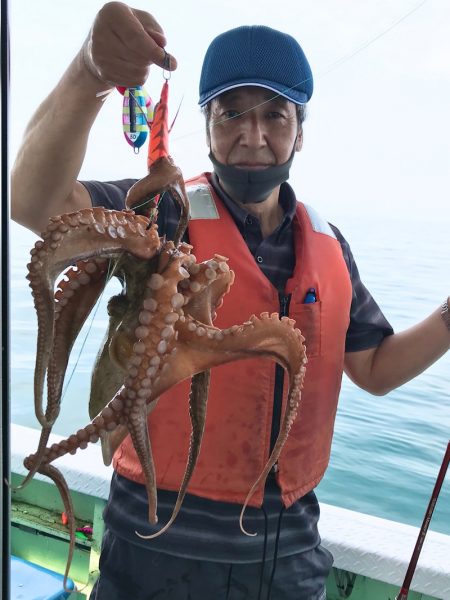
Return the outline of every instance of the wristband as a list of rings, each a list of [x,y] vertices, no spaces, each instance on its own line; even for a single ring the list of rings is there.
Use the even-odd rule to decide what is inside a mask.
[[[450,331],[450,314],[449,299],[448,299],[442,304],[441,309],[441,315],[444,322],[448,330]]]

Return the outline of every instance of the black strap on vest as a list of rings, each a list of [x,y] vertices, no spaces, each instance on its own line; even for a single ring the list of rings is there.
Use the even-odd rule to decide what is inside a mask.
[[[284,380],[284,368],[277,363],[275,373],[275,377],[274,394],[271,431],[270,453],[272,451],[278,436],[280,427]],[[291,298],[291,294],[286,295],[280,292],[279,294],[280,312],[279,311],[280,317],[287,316],[289,315],[289,306]]]

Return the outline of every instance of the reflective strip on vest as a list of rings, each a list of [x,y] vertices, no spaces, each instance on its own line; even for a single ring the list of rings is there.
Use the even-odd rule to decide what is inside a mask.
[[[311,222],[311,226],[315,232],[325,234],[337,239],[335,235],[328,222],[322,218],[316,210],[310,206],[306,204],[304,204],[306,211]]]
[[[190,220],[199,219],[219,219],[219,214],[214,200],[210,191],[209,187],[203,184],[198,184],[185,187],[186,189],[190,206]]]

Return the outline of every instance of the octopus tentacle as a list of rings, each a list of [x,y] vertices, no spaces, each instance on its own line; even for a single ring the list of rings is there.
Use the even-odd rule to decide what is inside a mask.
[[[59,414],[64,376],[72,346],[88,314],[89,314],[104,286],[106,270],[106,260],[95,259],[91,261],[79,261],[76,266],[65,273],[64,279],[59,282],[55,295],[55,340],[49,358],[47,377],[47,405],[37,450],[35,454],[33,466],[16,490],[24,488],[31,480],[41,464],[44,452],[51,432],[52,426]]]
[[[134,341],[131,336],[121,336],[121,345],[114,343],[126,311],[129,309],[129,302],[123,293],[111,298],[108,304],[109,323],[107,332],[99,352],[96,358],[92,375],[89,403],[89,415],[92,419],[102,410],[123,384],[126,373],[123,362],[120,358],[124,352],[128,357]],[[106,459],[104,442],[102,440],[102,447],[105,464],[110,464],[111,458]]]
[[[203,436],[206,418],[207,395],[210,379],[210,371],[209,369],[193,376],[191,386],[189,407],[189,411],[192,427],[187,464],[183,478],[172,514],[166,525],[157,532],[150,535],[144,535],[136,531],[135,533],[142,539],[151,539],[157,537],[166,531],[176,519],[183,501],[199,455]]]
[[[107,260],[92,259],[94,260],[79,261],[76,266],[65,273],[65,279],[59,282],[55,297],[55,338],[49,360],[47,378],[48,399],[47,403],[46,420],[52,423],[59,412],[64,376],[72,347],[87,317],[96,303],[104,288],[107,278]]]
[[[156,480],[155,470],[147,424],[147,414],[145,398],[141,397],[135,402],[133,408],[127,416],[126,424],[132,440],[134,448],[141,464],[145,480],[145,486],[147,491],[148,503],[148,518],[150,523],[155,524],[158,522],[157,513],[157,503]]]
[[[150,202],[142,207],[143,199],[152,199],[167,192],[176,201],[181,211],[181,215],[173,241],[176,247],[180,242],[186,230],[189,218],[189,203],[181,170],[175,165],[170,157],[164,157],[157,160],[150,168],[150,174],[136,182],[129,190],[126,199],[126,206],[137,211],[142,210],[142,212],[147,213],[154,207],[154,202]]]
[[[151,394],[151,386],[158,377],[163,365],[165,355],[172,351],[175,342],[173,324],[178,318],[184,299],[177,291],[177,282],[188,276],[181,268],[181,262],[192,260],[185,254],[173,251],[173,243],[168,243],[158,257],[158,269],[166,273],[165,279],[160,273],[152,273],[147,280],[143,297],[130,316],[122,320],[118,326],[114,325],[114,331],[109,344],[107,353],[103,352],[100,360],[103,360],[103,376],[95,380],[95,390],[101,389],[104,398],[104,374],[110,372],[112,364],[120,369],[119,374],[112,378],[112,386],[116,385],[122,372],[125,376],[125,389],[126,401],[131,408],[135,398],[149,398]],[[105,463],[109,463],[115,449],[111,446],[120,442],[125,432],[123,427],[121,433],[117,433],[114,437],[109,435],[102,436],[102,450]],[[164,319],[156,317],[162,314]]]
[[[66,268],[79,260],[100,256],[104,258],[113,256],[123,252],[130,252],[138,258],[147,259],[154,255],[159,247],[159,239],[155,226],[147,231],[148,220],[131,212],[125,214],[120,211],[109,211],[93,208],[52,218],[46,230],[31,252],[31,261],[28,266],[29,271],[28,276],[38,318],[38,334],[35,373],[34,392],[36,417],[42,426],[52,426],[52,422],[45,417],[42,405],[43,387],[54,337],[54,320],[55,312],[53,290],[56,277]],[[86,233],[91,241],[86,244]],[[129,234],[135,229],[134,235]]]
[[[296,362],[292,362],[292,356],[287,363],[282,366],[288,371],[289,377],[289,390],[285,409],[279,433],[270,456],[262,472],[249,491],[242,507],[239,520],[241,531],[247,535],[253,536],[257,533],[250,533],[246,531],[243,525],[243,519],[246,508],[251,498],[260,485],[264,484],[272,468],[276,464],[296,417],[301,395],[306,368],[307,359],[305,349],[303,345],[304,339],[299,330],[294,328],[295,333],[299,339],[302,351]],[[293,328],[293,320],[283,317],[281,322],[288,323],[289,327]],[[291,368],[296,364],[296,369]],[[267,319],[266,315],[262,319]]]
[[[39,467],[38,471],[42,474],[50,478],[58,488],[61,497],[63,501],[64,509],[68,519],[69,535],[69,552],[63,579],[63,587],[66,592],[72,592],[73,590],[67,588],[67,581],[73,557],[75,545],[75,517],[74,510],[69,488],[62,474],[54,465],[44,464]],[[25,467],[32,469],[35,462],[32,457],[28,457],[24,462]]]
[[[147,232],[148,220],[131,212],[107,211],[100,209],[85,209],[78,212],[51,218],[47,228],[31,252],[28,277],[34,298],[38,321],[38,335],[34,386],[35,414],[42,427],[41,437],[34,466],[20,485],[21,489],[31,480],[42,459],[42,454],[55,420],[59,413],[63,376],[72,344],[103,285],[103,269],[96,277],[97,262],[87,260],[95,255],[109,256],[131,250],[144,258],[150,258],[159,247],[159,238],[154,227]],[[54,283],[60,272],[80,258],[88,261],[75,279],[72,271],[68,273],[69,285],[62,284],[53,297]],[[99,286],[90,286],[81,297],[84,301],[76,306],[76,311],[62,311],[62,307],[67,304],[78,286],[90,283],[92,279],[101,281]],[[42,398],[46,371],[48,376],[48,395],[47,406],[44,414]],[[86,231],[95,232],[93,243],[88,246],[83,239]],[[76,313],[76,317],[71,319],[63,316],[68,312]],[[138,241],[130,235],[130,231],[138,234]],[[114,242],[105,245],[105,236]],[[130,222],[133,230],[127,229]],[[143,249],[141,237],[145,240]]]
[[[204,365],[215,366],[253,356],[261,356],[272,358],[287,370],[289,378],[289,389],[287,403],[278,437],[271,454],[262,472],[250,490],[244,503],[240,517],[240,525],[243,532],[248,534],[243,527],[243,516],[249,501],[259,486],[264,483],[271,469],[277,461],[296,416],[305,372],[306,354],[303,344],[304,339],[299,330],[294,328],[294,321],[287,318],[279,319],[278,313],[263,313],[259,319],[255,316],[241,326],[234,326],[226,330],[219,330],[189,319],[178,326],[179,337],[178,360],[183,360],[183,340],[188,344],[189,358],[200,368]],[[199,345],[192,336],[194,332],[203,340]]]

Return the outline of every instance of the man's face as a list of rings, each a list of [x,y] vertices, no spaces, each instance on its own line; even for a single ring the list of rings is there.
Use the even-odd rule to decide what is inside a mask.
[[[295,104],[281,97],[272,98],[277,95],[269,89],[253,86],[243,86],[226,92],[211,101],[211,112],[209,124],[209,144],[214,157],[221,163],[247,169],[260,169],[285,163],[290,157],[294,146],[297,152],[301,149],[303,131],[299,130]]]

